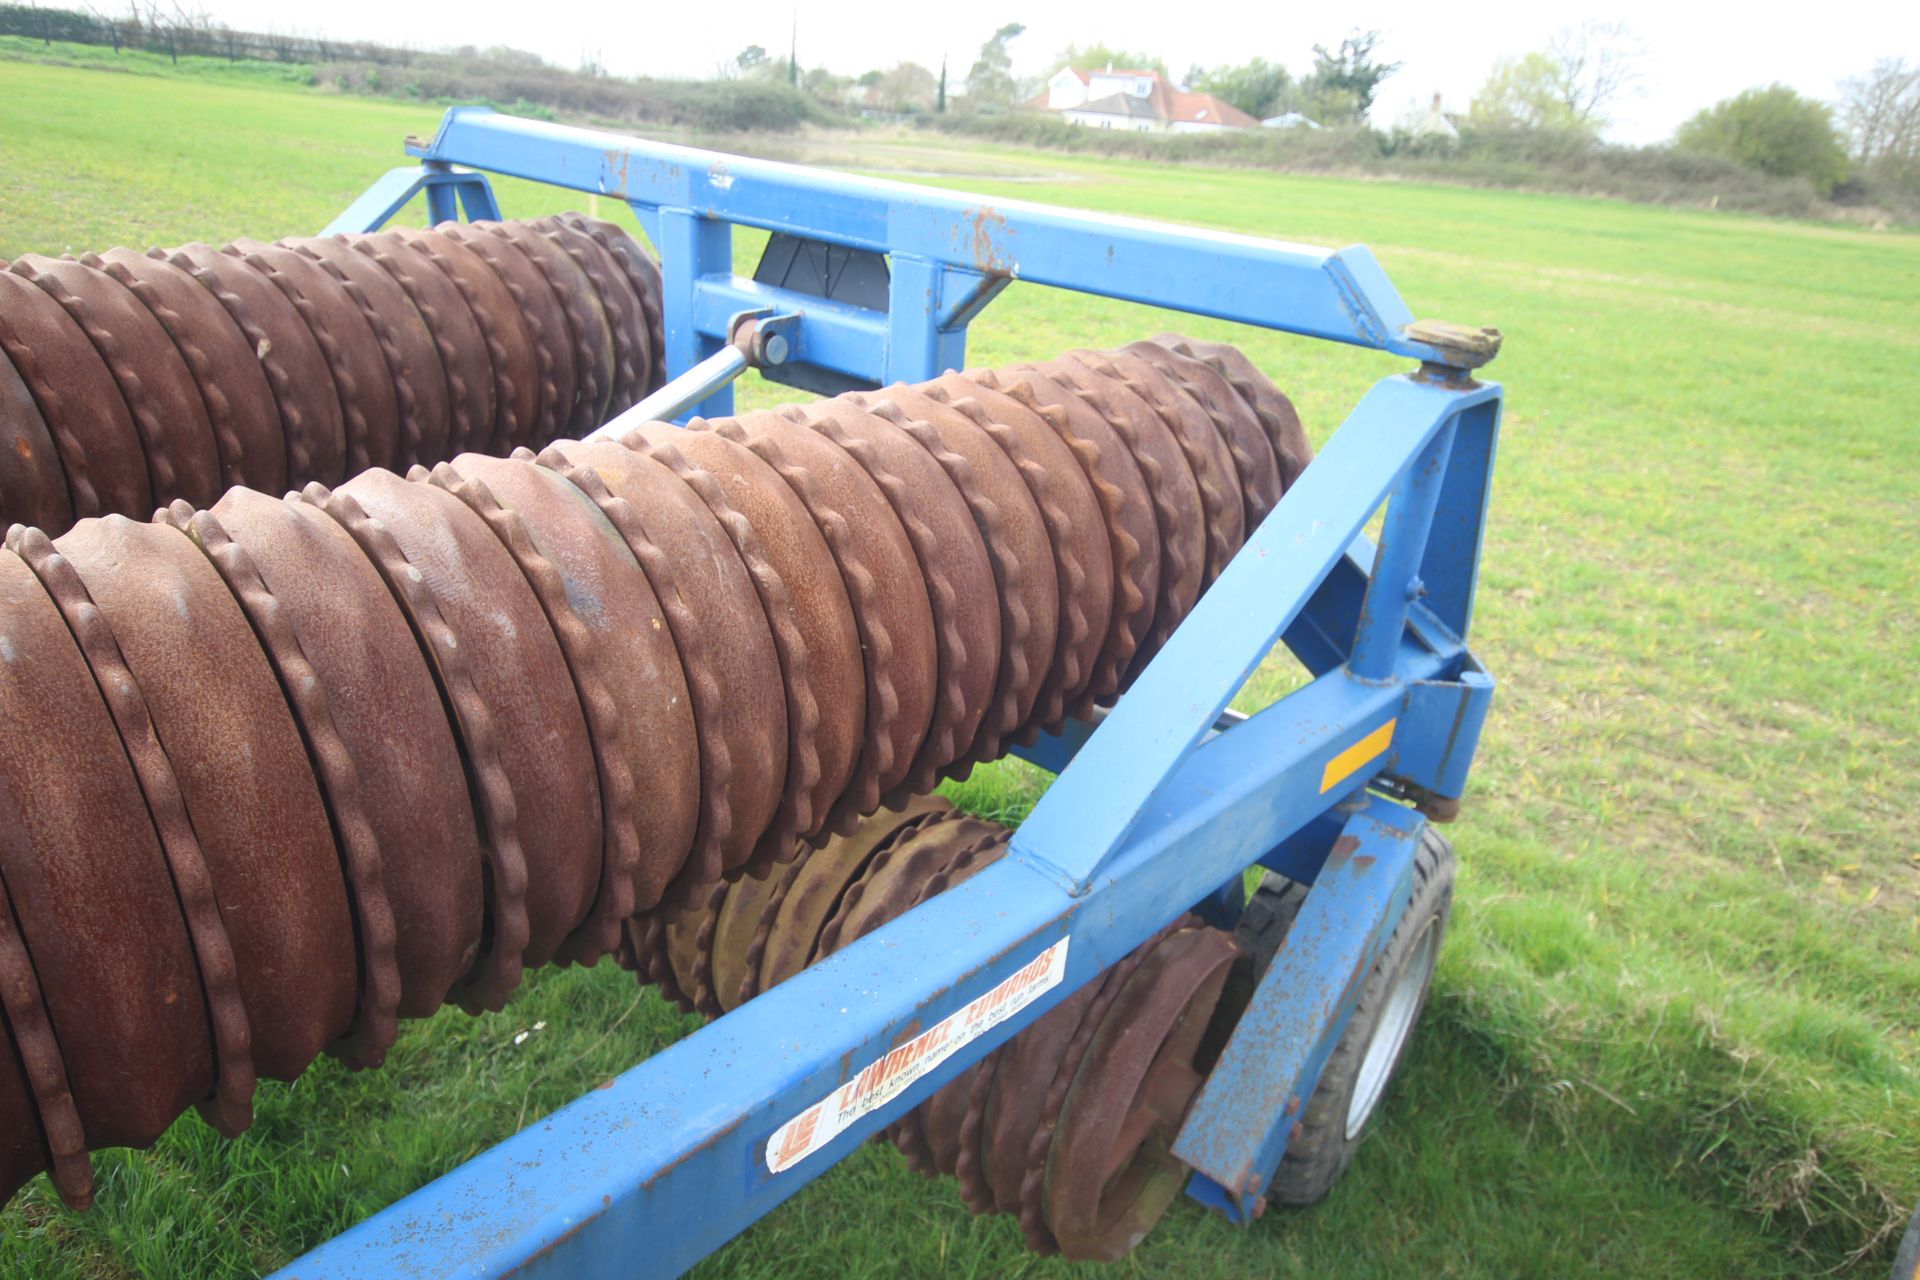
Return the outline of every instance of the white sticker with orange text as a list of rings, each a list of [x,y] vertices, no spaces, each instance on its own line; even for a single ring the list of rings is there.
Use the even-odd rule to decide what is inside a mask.
[[[931,1028],[882,1056],[824,1098],[778,1129],[768,1141],[766,1159],[770,1172],[779,1174],[830,1143],[858,1119],[892,1100],[967,1044],[1014,1015],[1060,983],[1064,975],[1069,939],[1063,937],[999,984]]]

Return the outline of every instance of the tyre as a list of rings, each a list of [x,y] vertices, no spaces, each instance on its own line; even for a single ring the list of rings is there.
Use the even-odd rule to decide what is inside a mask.
[[[1891,1280],[1920,1280],[1920,1209],[1916,1209],[1916,1213],[1905,1234],[1896,1256]]]
[[[1427,997],[1451,905],[1456,860],[1450,844],[1430,825],[1423,828],[1415,858],[1413,889],[1407,908],[1370,972],[1349,1023],[1323,1071],[1265,1197],[1272,1203],[1300,1206],[1316,1203],[1326,1196],[1372,1128],[1379,1104],[1402,1059]],[[1268,872],[1250,900],[1235,936],[1254,958],[1255,977],[1263,975],[1306,899],[1307,887]]]

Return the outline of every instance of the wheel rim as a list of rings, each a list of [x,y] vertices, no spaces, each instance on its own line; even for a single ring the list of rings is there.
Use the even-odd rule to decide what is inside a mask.
[[[1386,1087],[1402,1049],[1408,1039],[1437,958],[1439,933],[1436,919],[1428,919],[1418,942],[1390,992],[1385,1010],[1375,1028],[1361,1062],[1347,1116],[1346,1135],[1349,1140],[1356,1138],[1366,1125]]]

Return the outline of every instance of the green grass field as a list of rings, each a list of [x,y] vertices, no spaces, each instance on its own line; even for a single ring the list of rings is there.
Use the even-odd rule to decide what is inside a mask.
[[[1572,199],[1070,159],[894,139],[782,143],[848,165],[909,171],[980,190],[1317,242],[1370,244],[1419,314],[1502,327],[1508,348],[1492,369],[1510,393],[1479,602],[1476,647],[1502,682],[1462,822],[1459,902],[1432,1003],[1380,1131],[1329,1203],[1234,1230],[1184,1204],[1117,1274],[1151,1276],[1883,1276],[1920,1185],[1920,843],[1912,832],[1919,768],[1920,550],[1920,238]],[[103,1155],[99,1208],[69,1216],[38,1183],[0,1217],[0,1273],[8,1276],[245,1275],[284,1261],[644,1057],[693,1025],[606,965],[537,975],[504,1014],[476,1021],[452,1012],[406,1029],[387,1070],[357,1077],[324,1062],[295,1084],[263,1086],[256,1129],[230,1144],[189,1118],[149,1153]],[[0,63],[0,255],[312,232],[400,156],[400,136],[432,128],[433,111],[278,87]],[[1013,1222],[969,1217],[951,1186],[919,1180],[891,1150],[865,1148],[700,1269],[711,1277],[1058,1276],[1078,1269],[1024,1255]],[[985,364],[1149,335],[1176,320],[1016,285],[975,326],[971,358]],[[1239,341],[1296,399],[1318,440],[1395,361],[1272,335],[1188,322],[1190,332]],[[1043,775],[1003,765],[956,790],[962,801],[1011,820],[1033,802]],[[548,212],[568,195],[502,183],[508,215]],[[1286,684],[1280,666],[1258,677],[1253,702]],[[753,385],[750,404],[785,394]]]

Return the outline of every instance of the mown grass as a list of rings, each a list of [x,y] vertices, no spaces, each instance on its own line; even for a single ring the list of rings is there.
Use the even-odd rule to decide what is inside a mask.
[[[1380,1132],[1328,1204],[1233,1230],[1184,1205],[1119,1273],[1156,1276],[1881,1275],[1920,1186],[1920,843],[1913,838],[1920,491],[1915,469],[1920,238],[1569,199],[1107,162],[947,146],[935,156],[833,141],[840,163],[966,174],[969,188],[1317,242],[1371,244],[1420,314],[1503,327],[1510,399],[1481,585],[1476,645],[1502,682],[1462,823],[1459,903],[1432,1005]],[[245,1274],[283,1261],[684,1033],[691,1024],[607,966],[537,975],[505,1014],[476,1022],[452,1013],[407,1029],[389,1070],[356,1077],[324,1063],[293,1085],[264,1088],[256,1130],[232,1144],[185,1120],[149,1154],[106,1156],[100,1208],[69,1216],[37,1185],[0,1218],[0,1275]],[[307,231],[324,224],[433,117],[385,102],[0,63],[0,255]],[[707,1276],[1066,1275],[1082,1270],[1025,1256],[1012,1223],[968,1217],[950,1186],[920,1181],[889,1151],[865,1149],[702,1267]],[[1392,360],[1016,286],[975,324],[971,358],[986,364],[1181,327],[1239,342],[1293,394],[1319,440]],[[1013,820],[1037,797],[1045,775],[1007,765],[953,789],[967,805]],[[503,182],[508,214],[539,213],[575,198]],[[742,401],[767,404],[789,393],[749,383]],[[1277,663],[1249,696],[1285,685]]]

